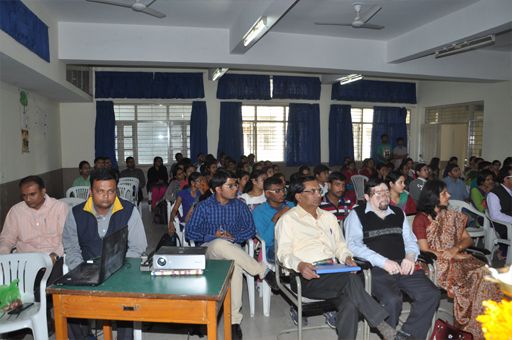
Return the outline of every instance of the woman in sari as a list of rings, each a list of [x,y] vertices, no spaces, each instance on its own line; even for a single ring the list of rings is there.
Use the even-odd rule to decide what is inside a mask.
[[[437,271],[437,284],[448,292],[448,295],[454,299],[454,317],[456,326],[465,331],[472,333],[475,339],[484,339],[480,324],[476,321],[476,317],[483,312],[482,300],[490,300],[501,301],[501,294],[496,284],[483,280],[486,273],[484,263],[463,251],[474,243],[465,229],[468,217],[463,213],[447,209],[448,202],[450,197],[445,182],[438,180],[433,180],[426,183],[421,193],[417,208],[419,212],[413,222],[413,231],[417,237],[420,250],[434,253],[437,257],[436,263]]]

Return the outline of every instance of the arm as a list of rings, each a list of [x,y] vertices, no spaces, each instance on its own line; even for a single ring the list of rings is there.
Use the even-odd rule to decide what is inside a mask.
[[[143,188],[146,184],[146,181],[144,173],[141,169],[137,169],[140,170],[136,173],[138,173],[139,184],[139,188]]]
[[[263,205],[261,205],[255,209],[253,213],[254,222],[256,227],[257,233],[265,242],[268,247],[274,244],[274,224],[272,220],[268,219],[263,212]]]
[[[485,208],[483,204],[484,198],[478,189],[479,188],[472,188],[471,191],[471,196],[470,194],[471,201],[477,210],[483,213],[485,212]]]
[[[252,237],[256,234],[256,229],[251,211],[249,209],[245,204],[239,202],[240,210],[240,216],[237,222],[236,230],[232,231],[228,230],[234,238],[234,243],[241,243],[247,240]]]
[[[417,257],[419,254],[419,250],[416,237],[412,231],[411,227],[408,222],[406,216],[404,216],[404,220],[402,228],[402,233],[404,242],[406,257],[408,257],[416,261]]]
[[[78,239],[77,228],[76,222],[73,213],[72,209],[70,209],[65,222],[63,233],[63,240],[64,252],[66,255],[65,261],[69,268],[71,270],[78,266],[83,260],[82,254]]]
[[[207,222],[204,206],[207,201],[204,201],[199,203],[194,210],[190,219],[185,228],[186,232],[186,238],[190,240],[201,242],[209,241],[215,238],[215,234],[209,235],[205,234],[208,232],[203,227]]]
[[[10,253],[12,249],[16,246],[17,241],[18,229],[18,225],[17,220],[15,216],[16,215],[13,211],[13,209],[10,209],[6,217],[2,231],[0,235],[0,254],[6,254]]]
[[[502,213],[501,210],[501,204],[499,198],[492,192],[490,192],[487,196],[487,205],[489,210],[489,214],[492,219],[506,223],[512,223],[512,216],[507,215]]]
[[[132,215],[128,221],[128,248],[127,252],[126,257],[131,257],[135,258],[140,257],[141,254],[146,251],[147,245],[147,241],[144,226],[140,215],[138,209],[134,208],[132,211]]]
[[[174,225],[174,221],[176,216],[178,213],[179,208],[181,204],[182,200],[181,196],[178,196],[171,212],[169,221],[168,222],[168,230],[170,234],[175,232],[176,230],[176,226]]]
[[[287,215],[282,217],[276,225],[275,234],[276,242],[278,242],[278,250],[276,255],[280,262],[282,262],[285,267],[299,272],[299,264],[303,261],[299,258],[293,254],[293,235],[294,237],[293,229],[292,220],[287,218]]]
[[[354,256],[360,257],[370,262],[374,266],[384,268],[384,264],[387,258],[381,255],[370,249],[364,244],[363,239],[363,235],[362,226],[356,212],[352,211],[347,217],[344,222],[346,239],[349,250],[354,254]]]

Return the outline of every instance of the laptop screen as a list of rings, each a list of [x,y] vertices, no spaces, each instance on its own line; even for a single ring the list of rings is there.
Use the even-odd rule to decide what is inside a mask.
[[[114,273],[122,267],[127,250],[128,232],[128,227],[126,226],[121,229],[111,234],[105,236],[102,243],[102,249],[100,273],[100,282],[102,282],[108,278]]]

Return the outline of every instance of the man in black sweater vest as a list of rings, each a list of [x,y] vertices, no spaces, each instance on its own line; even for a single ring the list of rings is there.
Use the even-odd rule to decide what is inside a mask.
[[[344,226],[348,247],[353,254],[368,261],[373,265],[372,274],[372,294],[379,300],[390,316],[386,321],[393,327],[397,326],[402,307],[402,292],[406,293],[412,300],[411,311],[407,320],[402,327],[402,331],[409,334],[411,339],[425,339],[432,322],[433,316],[439,304],[440,292],[415,262],[419,252],[417,241],[401,209],[390,205],[390,194],[387,185],[378,179],[370,179],[365,186],[365,195],[366,203],[353,209],[345,221]]]

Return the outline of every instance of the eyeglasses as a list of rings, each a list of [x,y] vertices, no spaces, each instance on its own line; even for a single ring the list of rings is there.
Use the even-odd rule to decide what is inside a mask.
[[[319,194],[321,195],[322,191],[321,189],[312,189],[308,190],[303,190],[302,192],[304,193]]]
[[[390,196],[390,191],[388,190],[385,190],[381,191],[376,191],[372,194],[378,198],[381,198]]]
[[[238,188],[239,184],[237,183],[233,183],[235,184],[225,184],[223,185],[227,186],[228,189],[231,189]]]
[[[287,190],[284,188],[280,189],[267,189],[266,191],[272,192],[276,194],[282,193],[286,193]]]

